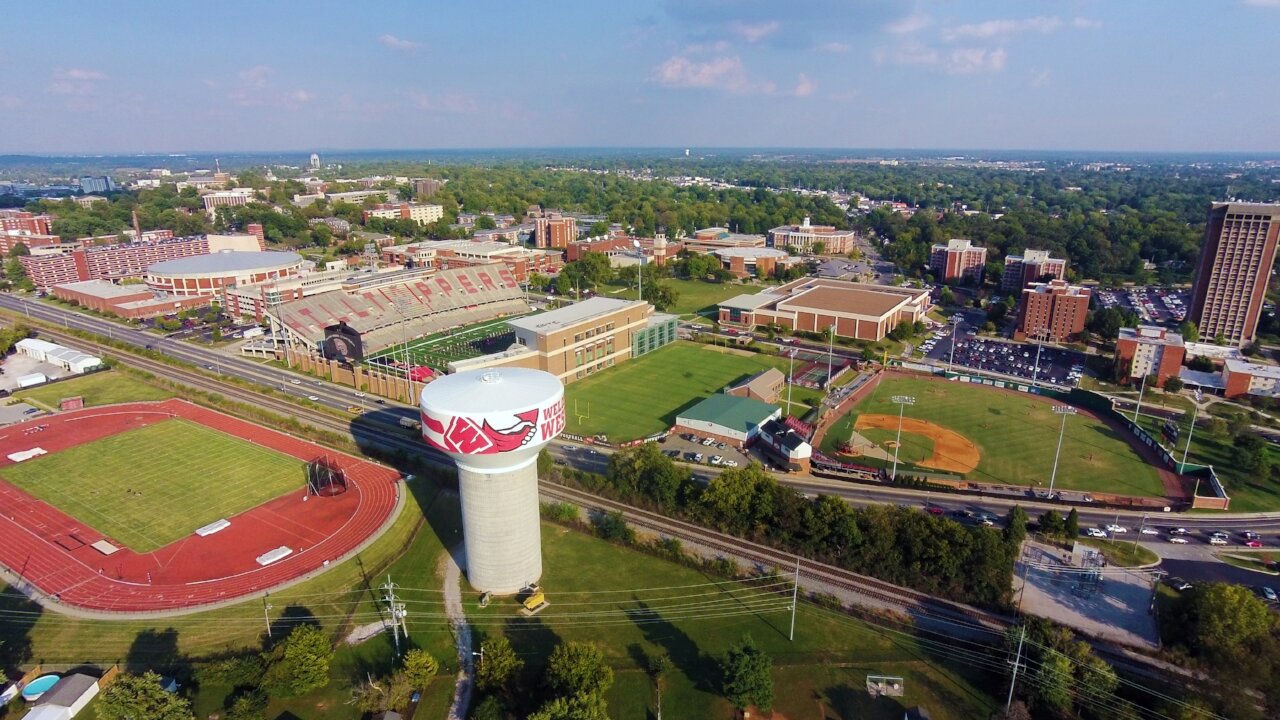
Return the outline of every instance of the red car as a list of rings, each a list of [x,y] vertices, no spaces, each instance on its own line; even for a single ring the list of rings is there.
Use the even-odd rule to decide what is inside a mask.
[[[945,512],[941,507],[933,506],[929,506],[925,509],[929,514],[936,515],[941,515]]]
[[[1251,548],[1259,548],[1263,546],[1262,542],[1256,539],[1252,539],[1245,542],[1244,545]]]

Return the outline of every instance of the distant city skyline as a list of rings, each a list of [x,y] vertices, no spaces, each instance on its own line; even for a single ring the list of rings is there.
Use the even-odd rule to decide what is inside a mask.
[[[545,5],[384,3],[371,10],[326,1],[299,5],[227,1],[212,7],[161,3],[140,9],[57,1],[9,7],[0,58],[1,153],[114,153],[382,148],[757,147],[1127,151],[1207,153],[1280,151],[1273,118],[1280,116],[1280,96],[1270,90],[1280,72],[1280,0],[1225,0],[1219,3],[1103,2],[1083,0],[1033,4],[991,0],[961,3],[829,0],[784,4],[762,0],[596,3],[574,0]]]

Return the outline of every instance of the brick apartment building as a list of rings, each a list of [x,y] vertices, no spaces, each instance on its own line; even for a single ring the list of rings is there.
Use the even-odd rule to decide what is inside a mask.
[[[46,214],[36,214],[26,211],[9,209],[0,211],[0,231],[15,231],[39,235],[51,235],[53,218]]]
[[[791,330],[822,332],[834,327],[837,336],[878,342],[900,324],[921,321],[931,304],[929,290],[858,283],[833,279],[803,278],[778,287],[770,288],[753,295],[741,295],[718,303],[718,321],[724,326],[751,328],[762,325],[777,324]]]
[[[1280,239],[1280,204],[1216,203],[1210,209],[1202,252],[1195,277],[1189,319],[1196,323],[1201,337],[1212,339],[1220,335],[1231,345],[1244,346],[1255,341],[1256,329]]]
[[[1140,325],[1136,328],[1122,328],[1116,343],[1116,364],[1119,376],[1128,382],[1140,382],[1143,377],[1155,376],[1156,387],[1163,387],[1168,378],[1178,376],[1186,355],[1185,341],[1180,334],[1157,326]]]
[[[575,217],[565,216],[555,213],[543,213],[539,211],[538,216],[534,218],[534,237],[535,247],[565,249],[578,238],[576,221]]]
[[[1031,283],[1048,281],[1046,279],[1065,279],[1067,263],[1066,259],[1052,258],[1049,251],[1028,249],[1021,255],[1008,255],[1004,261],[1004,270],[1001,282],[1001,291],[1007,293],[1019,293]]]
[[[931,246],[930,267],[941,283],[954,283],[970,280],[976,283],[981,282],[986,261],[986,248],[975,245],[968,239],[953,238],[945,244],[935,244]]]
[[[141,278],[147,266],[163,261],[208,254],[210,250],[209,239],[203,235],[156,242],[79,248],[64,252],[58,251],[42,252],[18,258],[27,275],[37,287],[46,289],[58,284],[97,279],[117,280],[127,278]]]
[[[443,205],[402,202],[398,203],[378,203],[371,208],[363,211],[363,220],[367,223],[370,218],[391,219],[409,219],[420,225],[428,225],[442,220],[444,216]]]
[[[1223,373],[1225,386],[1224,397],[1235,398],[1245,395],[1268,397],[1280,397],[1280,366],[1259,364],[1235,359],[1229,359],[1225,362]]]
[[[1022,291],[1015,338],[1038,337],[1043,333],[1047,333],[1044,339],[1054,342],[1064,342],[1076,339],[1085,327],[1092,292],[1088,288],[1072,285],[1062,280],[1054,280],[1047,283],[1033,283]]]

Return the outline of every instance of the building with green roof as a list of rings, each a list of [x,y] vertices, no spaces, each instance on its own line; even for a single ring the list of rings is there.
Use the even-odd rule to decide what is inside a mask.
[[[688,431],[704,437],[710,436],[740,446],[757,436],[761,426],[770,420],[781,417],[781,409],[773,405],[751,398],[718,394],[709,397],[678,414],[676,421],[677,431]]]

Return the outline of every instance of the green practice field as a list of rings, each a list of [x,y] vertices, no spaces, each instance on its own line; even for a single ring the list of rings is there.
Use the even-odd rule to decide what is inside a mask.
[[[449,362],[476,357],[506,349],[515,339],[506,321],[521,316],[513,315],[423,337],[408,342],[408,354],[413,364],[426,366],[444,372]],[[404,361],[406,344],[397,344],[367,356],[366,362],[381,358]]]
[[[3,469],[3,478],[137,552],[149,552],[187,536],[197,528],[248,509],[291,490],[303,488],[306,481],[305,464],[296,459],[186,420],[173,419],[80,445]]]
[[[566,386],[567,433],[582,435],[607,435],[611,441],[623,441],[643,437],[667,429],[673,424],[678,413],[739,380],[771,367],[787,372],[788,358],[727,349],[681,341],[570,384]],[[809,410],[808,401],[820,399],[820,392],[800,387],[793,387],[791,415],[804,416]],[[785,388],[778,403],[785,404]]]
[[[653,684],[642,668],[642,656],[665,653],[673,663],[665,677],[661,705],[672,718],[734,718],[730,705],[719,695],[718,659],[746,633],[772,658],[776,712],[786,718],[832,717],[901,720],[907,707],[926,706],[934,720],[989,717],[993,703],[984,686],[998,687],[999,680],[970,669],[943,648],[934,649],[907,635],[875,627],[851,617],[801,602],[796,617],[794,642],[788,640],[791,601],[784,585],[774,585],[775,593],[712,577],[700,571],[544,522],[541,533],[545,572],[540,580],[551,605],[529,621],[516,616],[512,599],[498,599],[482,610],[471,601],[478,593],[464,589],[469,620],[482,636],[504,632],[518,655],[538,667],[556,642],[594,642],[615,671],[615,684],[607,693],[609,716],[618,720],[644,720],[652,717]],[[903,676],[906,693],[903,698],[872,701],[864,688],[867,674]]]
[[[896,395],[915,396],[915,404],[905,408],[904,416],[929,421],[964,436],[975,444],[982,456],[976,470],[966,476],[969,480],[1046,487],[1050,477],[1061,421],[1045,399],[986,387],[946,381],[896,377],[884,380],[873,392],[836,423],[823,439],[822,450],[831,452],[838,441],[846,440],[859,413],[897,415],[898,407],[889,399]],[[1068,415],[1055,488],[1155,497],[1165,495],[1156,468],[1146,462],[1119,432],[1090,416]],[[933,450],[922,447],[927,439],[903,432],[902,460],[924,457]],[[868,431],[871,439],[878,442],[891,438],[892,432]]]
[[[665,278],[660,281],[669,285],[678,293],[675,304],[663,312],[678,315],[687,315],[702,312],[714,313],[715,306],[725,300],[738,295],[759,292],[764,286],[758,285],[746,285],[735,282],[722,283],[670,278]],[[633,300],[637,298],[637,292],[634,286],[626,287],[619,285],[604,285],[599,288],[598,296]]]
[[[94,406],[135,401],[161,400],[172,397],[172,393],[141,381],[119,371],[104,371],[46,385],[14,391],[14,399],[21,401],[31,401],[55,410],[60,400],[67,397],[82,396],[86,406]]]

